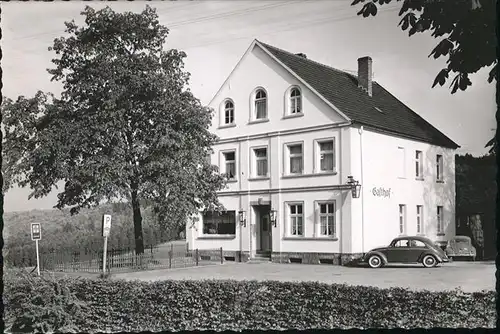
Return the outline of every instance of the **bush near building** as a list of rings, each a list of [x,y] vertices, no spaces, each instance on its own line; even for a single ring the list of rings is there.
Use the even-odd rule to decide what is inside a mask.
[[[369,287],[309,282],[247,281],[226,281],[216,280],[194,281],[167,281],[147,282],[97,279],[28,277],[19,274],[7,275],[4,296],[6,326],[24,324],[26,330],[71,330],[83,332],[118,331],[202,330],[303,329],[332,328],[370,328],[457,327],[472,328],[481,327],[494,328],[496,319],[495,292],[491,291],[468,294],[460,291],[441,292],[415,291],[400,288],[382,289]]]

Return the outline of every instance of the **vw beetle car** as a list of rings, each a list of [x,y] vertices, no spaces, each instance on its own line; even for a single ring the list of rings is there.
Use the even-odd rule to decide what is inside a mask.
[[[449,241],[445,249],[445,252],[449,258],[453,260],[454,258],[459,257],[471,257],[473,261],[475,261],[476,255],[476,251],[475,247],[473,247],[471,242],[471,238],[467,236],[456,236]]]
[[[425,237],[419,236],[406,236],[393,239],[389,246],[372,249],[363,257],[363,262],[367,263],[372,268],[378,268],[390,263],[421,263],[428,268],[437,266],[439,263],[450,262],[445,252],[431,240]]]

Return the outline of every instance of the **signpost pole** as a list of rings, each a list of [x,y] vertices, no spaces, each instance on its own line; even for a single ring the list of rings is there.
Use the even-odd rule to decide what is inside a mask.
[[[36,246],[36,250],[37,266],[37,271],[39,277],[40,275],[40,267],[39,252],[38,239],[35,240]]]
[[[38,277],[39,275],[40,277],[40,265],[39,248],[38,241],[41,240],[41,224],[39,223],[31,223],[31,237],[32,241],[35,241],[36,249],[37,270]]]
[[[103,261],[103,274],[107,273],[106,272],[106,267],[107,251],[107,244],[108,238],[106,235],[104,238],[104,244]]]
[[[108,237],[110,232],[111,222],[111,215],[109,215],[105,214],[104,216],[103,214],[102,225],[102,234],[104,238],[104,242],[103,263],[103,274],[106,274],[106,269],[107,249]]]

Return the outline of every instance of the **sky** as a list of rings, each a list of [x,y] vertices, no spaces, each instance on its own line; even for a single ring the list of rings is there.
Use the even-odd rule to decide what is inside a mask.
[[[372,56],[374,79],[416,112],[461,146],[457,153],[479,155],[486,154],[485,144],[493,135],[496,127],[495,114],[495,86],[487,83],[488,69],[483,69],[471,77],[473,85],[464,92],[460,91],[452,95],[448,86],[431,88],[436,75],[445,65],[445,59],[436,60],[428,56],[438,41],[428,33],[412,36],[398,28],[400,3],[385,5],[376,17],[363,18],[355,14],[361,8],[350,6],[352,0],[266,1],[212,1],[207,1],[131,2],[2,2],[2,43],[3,95],[14,99],[20,95],[31,97],[39,90],[60,94],[62,86],[51,81],[46,69],[52,67],[51,59],[56,55],[48,50],[54,39],[64,35],[64,22],[74,20],[78,24],[83,24],[81,12],[88,4],[97,10],[108,6],[117,11],[141,12],[148,4],[156,9],[161,23],[170,29],[166,47],[184,50],[187,54],[185,68],[191,75],[190,88],[203,104],[207,105],[254,39],[294,53],[305,53],[309,59],[355,74],[357,70],[357,58],[364,56]],[[6,193],[4,208],[6,212],[40,209],[51,209],[57,202],[56,191],[44,198],[27,200],[31,189],[13,188]]]

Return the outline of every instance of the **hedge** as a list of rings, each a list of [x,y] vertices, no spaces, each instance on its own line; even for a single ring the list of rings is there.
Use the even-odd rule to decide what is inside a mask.
[[[18,275],[6,278],[4,300],[6,307],[5,322],[19,331],[19,323],[25,323],[27,332],[53,330],[86,332],[107,331],[216,330],[288,329],[349,328],[394,328],[435,327],[470,328],[483,327],[494,328],[496,319],[495,292],[487,291],[469,294],[458,291],[443,292],[411,291],[402,288],[382,289],[370,287],[309,282],[247,281],[208,280],[202,281],[161,281],[151,282],[74,278],[43,278]]]

